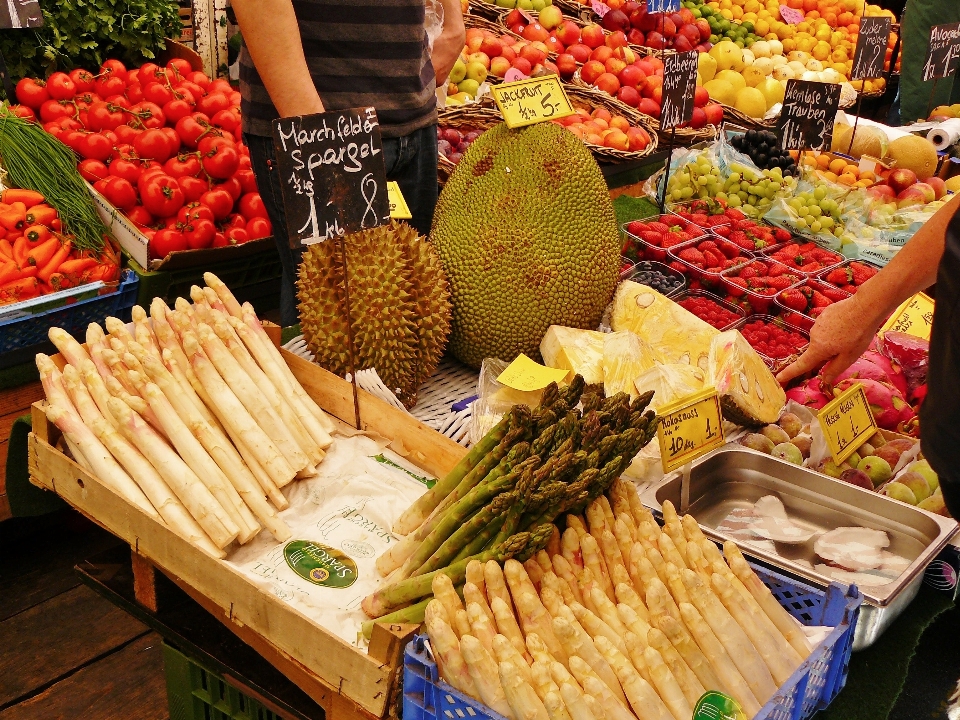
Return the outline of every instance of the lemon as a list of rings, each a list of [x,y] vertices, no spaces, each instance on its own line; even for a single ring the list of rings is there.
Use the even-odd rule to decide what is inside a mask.
[[[748,87],[738,91],[734,105],[736,109],[753,118],[762,118],[767,109],[767,102],[765,96],[758,90],[752,87]]]
[[[768,20],[761,16],[755,23],[755,30],[757,35],[764,37],[769,33],[770,28]]]
[[[806,70],[816,72],[823,72],[824,68],[823,64],[819,61],[815,59],[809,59],[805,64]]]
[[[823,61],[829,58],[831,53],[831,49],[829,44],[825,42],[818,42],[814,47],[812,53],[813,57],[819,61]]]
[[[712,79],[704,85],[712,99],[723,104],[732,105],[736,99],[737,93],[735,89],[729,82],[722,79]]]
[[[738,70],[743,68],[742,50],[735,44],[727,39],[718,43],[712,47],[709,53],[716,61],[718,70]]]
[[[715,79],[724,81],[729,83],[736,93],[737,92],[747,87],[747,82],[743,74],[730,70],[722,70],[716,75]]]
[[[754,53],[749,49],[742,49],[742,54],[743,68],[741,68],[741,71],[754,63],[755,59]]]
[[[766,77],[763,72],[754,65],[745,68],[742,75],[747,87],[756,87]]]
[[[787,56],[788,61],[797,61],[803,64],[812,57],[808,52],[800,50],[795,50],[788,53]]]
[[[780,40],[770,40],[769,43],[772,56],[783,55],[785,48],[783,44]]]
[[[772,77],[777,81],[785,83],[787,80],[796,78],[796,73],[787,65],[782,65],[774,69]]]
[[[774,61],[770,58],[759,58],[754,62],[753,67],[764,77],[770,76],[772,74],[774,67]],[[751,69],[749,67],[744,69],[744,75],[746,78],[746,72]],[[748,85],[750,85],[749,80],[748,81]]]
[[[698,56],[698,72],[703,81],[707,82],[715,78],[718,66],[718,63],[715,57],[708,53],[700,53]]]
[[[782,103],[784,96],[784,87],[780,82],[773,78],[764,78],[755,88],[764,96],[767,111],[777,103]]]
[[[946,180],[945,183],[946,189],[951,192],[960,192],[960,175],[956,175]]]

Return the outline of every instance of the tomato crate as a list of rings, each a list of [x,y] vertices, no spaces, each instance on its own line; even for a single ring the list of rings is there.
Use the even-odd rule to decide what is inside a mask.
[[[56,326],[62,328],[72,335],[83,338],[90,322],[102,323],[107,316],[114,316],[124,321],[130,321],[130,311],[138,297],[139,278],[132,270],[123,270],[118,283],[106,285],[104,293],[31,314],[0,319],[0,370],[31,361],[38,352],[57,353],[47,335],[49,328]],[[82,286],[76,289],[82,293]]]
[[[845,685],[855,630],[862,598],[855,586],[845,587],[835,582],[823,589],[814,587],[751,563],[754,570],[788,612],[805,625],[825,625],[833,628],[825,639],[802,664],[752,720],[804,720],[828,706]],[[425,635],[418,635],[407,645],[404,656],[403,697],[403,720],[504,720],[501,716],[480,702],[463,694],[440,679],[436,663],[427,647]]]

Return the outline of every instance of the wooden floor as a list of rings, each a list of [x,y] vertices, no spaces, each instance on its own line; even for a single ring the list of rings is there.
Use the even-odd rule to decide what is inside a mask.
[[[80,583],[72,569],[76,563],[119,543],[114,537],[68,510],[49,516],[0,522],[0,720],[166,720],[168,715],[160,636]]]

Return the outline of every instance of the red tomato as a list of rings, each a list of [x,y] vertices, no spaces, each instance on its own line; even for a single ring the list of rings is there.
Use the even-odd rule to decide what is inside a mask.
[[[156,232],[151,240],[149,248],[151,257],[158,259],[162,259],[172,252],[186,250],[188,248],[186,239],[182,233],[173,229],[164,229]]]
[[[76,130],[65,130],[59,135],[59,140],[73,150],[79,152],[79,143],[85,134],[83,132]]]
[[[48,133],[59,139],[60,135],[64,132],[64,128],[56,121],[52,121],[44,124],[43,125],[44,130]],[[13,106],[16,107],[26,107],[24,106]],[[28,110],[30,108],[25,108]],[[37,118],[33,118],[34,120]]]
[[[88,113],[88,128],[94,131],[98,131],[106,129],[114,130],[123,123],[124,118],[123,114],[117,107],[102,101],[91,103]]]
[[[166,136],[170,150],[170,156],[177,154],[181,148],[181,140],[175,129],[171,127],[163,127],[159,129]]]
[[[138,134],[133,143],[135,149],[140,158],[154,159],[161,163],[165,162],[171,156],[171,150],[169,142],[165,134],[159,129],[149,129]]]
[[[246,220],[238,213],[231,213],[222,224],[224,229],[237,228],[246,228]]]
[[[133,113],[127,124],[137,128],[144,129],[163,128],[166,124],[166,119],[160,107],[156,104],[152,102],[144,100],[134,105],[130,108]]]
[[[185,77],[193,71],[192,67],[187,60],[180,58],[173,58],[167,63],[166,68],[174,71],[178,76]]]
[[[229,81],[222,78],[219,78],[212,81],[210,85],[207,89],[207,93],[219,93],[228,94],[233,92],[233,88],[230,84]]]
[[[224,233],[217,232],[212,247],[224,247],[236,244],[232,239],[228,239]]]
[[[233,91],[232,93],[228,93],[228,98],[233,106],[239,107],[241,103],[242,97],[241,93],[238,91]]]
[[[137,84],[129,85],[125,92],[125,96],[128,101],[134,105],[142,102],[144,98],[142,86],[138,83]]]
[[[228,109],[231,105],[229,100],[225,94],[221,92],[211,92],[211,93],[197,100],[197,109],[211,117],[220,111]]]
[[[217,231],[212,221],[205,219],[196,219],[187,224],[183,228],[183,233],[190,249],[198,249],[210,247],[212,246]]]
[[[193,110],[193,106],[184,99],[173,99],[165,104],[162,109],[164,115],[169,123],[176,124],[182,118],[190,114]]]
[[[201,167],[200,161],[196,154],[190,153],[169,158],[164,164],[164,170],[172,177],[177,178],[187,176],[198,177]]]
[[[103,75],[117,73],[126,73],[126,68],[121,61],[114,59],[108,59],[100,66],[100,74]]]
[[[138,226],[142,228],[152,225],[155,221],[148,211],[143,206],[139,204],[126,212],[127,217]]]
[[[70,101],[56,100],[51,99],[44,102],[40,107],[40,118],[42,122],[48,122],[58,120],[61,118],[75,116],[77,112],[76,108]]]
[[[115,131],[105,130],[100,133],[105,137],[111,142],[111,146],[115,147],[117,145],[118,139]]]
[[[176,179],[179,186],[183,192],[186,202],[197,202],[209,189],[209,185],[206,181],[196,177],[184,176]]]
[[[69,74],[70,79],[74,82],[77,94],[92,92],[95,86],[95,76],[90,72],[80,68],[72,70]]]
[[[176,132],[180,137],[183,145],[191,149],[196,149],[198,141],[202,138],[209,127],[209,119],[205,114],[198,112],[194,112],[187,116],[180,119],[176,124]]]
[[[249,193],[239,198],[238,208],[239,212],[248,220],[256,217],[265,218],[269,218],[262,199],[259,193]]]
[[[216,179],[226,179],[231,177],[239,168],[239,155],[235,148],[225,144],[221,144],[202,156],[202,165],[207,174]]]
[[[158,64],[151,62],[145,62],[140,66],[139,70],[141,82],[150,82],[155,80],[157,73],[160,69]]]
[[[94,159],[83,159],[78,164],[78,170],[81,176],[89,182],[93,183],[99,180],[106,179],[110,173],[109,169],[102,161]]]
[[[141,164],[121,157],[113,160],[110,164],[109,171],[110,175],[123,178],[132,183],[136,183],[139,179],[143,172],[143,168]]]
[[[225,234],[228,240],[232,240],[237,244],[241,244],[247,242],[250,238],[250,237],[246,229],[242,228],[229,228]]]
[[[144,207],[153,215],[159,218],[168,218],[175,215],[183,205],[185,198],[175,179],[163,174],[149,177],[146,181],[140,183],[141,200]]]
[[[105,187],[108,179],[103,179],[95,182],[93,184],[94,189],[98,191],[101,195],[104,194]]]
[[[109,158],[113,149],[113,145],[110,140],[98,133],[85,133],[78,142],[77,150],[83,158],[91,158],[103,161]]]
[[[76,85],[66,73],[60,72],[55,72],[47,79],[46,88],[51,98],[57,100],[68,100],[73,98],[76,94]]]
[[[36,115],[32,109],[24,105],[15,104],[10,106],[10,110],[17,116],[29,120],[37,120]]]
[[[173,94],[166,86],[156,82],[150,82],[143,87],[143,97],[147,100],[161,106],[173,99]]]
[[[118,144],[130,145],[132,150],[132,146],[135,139],[142,131],[127,125],[119,125],[113,131],[117,138]]]
[[[231,133],[236,129],[240,122],[240,115],[239,108],[232,107],[221,111],[211,117],[211,123],[215,126],[219,127]]]
[[[255,175],[251,169],[243,167],[243,158],[241,158],[241,167],[233,177],[240,182],[243,195],[244,194],[258,192]]]
[[[186,224],[194,220],[201,219],[210,220],[212,223],[215,219],[213,213],[210,208],[198,202],[188,202],[178,212],[177,218],[179,222]]]
[[[197,145],[197,149],[201,155],[205,155],[217,148],[221,146],[226,146],[235,147],[236,145],[232,137],[222,134],[220,130],[213,128],[208,134],[201,138]]]
[[[231,177],[217,184],[217,188],[225,190],[230,194],[235,204],[242,195],[243,191],[242,186],[239,181],[235,177]]]
[[[116,95],[122,95],[126,88],[126,83],[124,77],[116,74],[101,75],[95,82],[95,90],[101,97],[106,98]]]
[[[204,192],[199,201],[208,207],[213,213],[216,220],[222,221],[232,212],[234,200],[226,190],[218,189],[215,189]]]
[[[41,106],[51,98],[43,81],[31,78],[23,78],[17,83],[15,92],[18,102],[29,107],[34,110],[39,110]]]
[[[128,86],[137,85],[141,85],[141,78],[139,69],[133,69],[127,71],[126,77],[126,81]]]
[[[203,88],[210,86],[211,80],[206,74],[201,71],[194,71],[187,74],[187,80]]]
[[[125,212],[137,205],[137,194],[133,185],[127,180],[120,177],[112,176],[106,179],[103,194],[109,202],[119,209]]]
[[[251,240],[269,237],[272,233],[272,226],[269,219],[261,217],[255,217],[247,223],[246,230]]]
[[[181,230],[180,224],[176,216],[171,216],[173,217],[166,218],[161,221],[162,228],[167,228]]]

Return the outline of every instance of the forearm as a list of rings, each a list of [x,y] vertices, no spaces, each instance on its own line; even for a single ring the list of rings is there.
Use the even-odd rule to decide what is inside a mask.
[[[432,55],[432,60],[434,67],[438,86],[445,84],[451,70],[464,46],[465,40],[465,29],[459,0],[442,0],[442,4],[444,13],[443,28],[440,35],[435,39]]]
[[[298,23],[291,0],[233,0],[232,4],[246,45],[259,75],[273,103],[281,117],[285,117],[323,112],[324,108],[310,75],[301,43]]]
[[[872,325],[879,326],[902,302],[936,282],[938,266],[944,251],[946,229],[951,219],[960,206],[960,194],[940,209],[900,250],[885,268],[861,287],[854,297],[863,314],[864,321]]]

